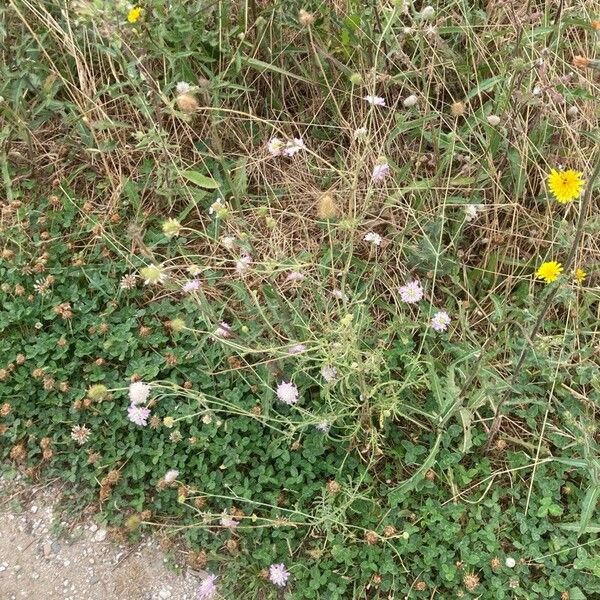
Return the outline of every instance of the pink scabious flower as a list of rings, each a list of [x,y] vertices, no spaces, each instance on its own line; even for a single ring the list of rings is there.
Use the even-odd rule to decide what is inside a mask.
[[[289,405],[293,405],[297,403],[299,398],[299,392],[297,387],[293,383],[289,382],[282,381],[277,387],[277,396],[280,401],[284,403]]]
[[[412,281],[399,288],[400,295],[402,300],[403,301],[409,304],[413,304],[420,301],[423,297],[424,293],[420,283],[417,281]]]
[[[283,154],[288,157],[292,157],[298,152],[306,149],[306,146],[301,138],[294,138],[287,142],[283,150]]]
[[[295,282],[300,282],[304,280],[305,276],[302,272],[293,271],[287,274],[286,281]]]
[[[306,349],[306,345],[300,343],[294,345],[289,348],[288,347],[287,353],[290,355],[294,355],[303,353]]]
[[[269,578],[271,582],[275,585],[279,587],[285,587],[290,574],[286,569],[284,563],[280,563],[278,564],[272,564],[269,568]]]
[[[389,174],[390,170],[389,164],[385,163],[381,163],[374,166],[371,178],[373,182],[380,182],[384,180]]]
[[[221,321],[213,333],[213,338],[219,338],[226,339],[232,337],[232,331],[231,327],[227,322]]]
[[[450,325],[451,319],[446,311],[439,311],[432,317],[431,322],[431,327],[435,330],[439,332],[443,332],[447,330],[449,325]]]
[[[324,365],[321,370],[321,374],[327,383],[334,381],[337,377],[337,369],[330,365]]]
[[[232,529],[236,527],[240,524],[240,521],[234,519],[225,512],[221,515],[220,524],[224,527],[232,528]]]
[[[197,290],[201,287],[201,281],[198,279],[191,279],[193,280],[189,280],[183,284],[181,290],[185,293],[190,293]]]
[[[137,406],[132,404],[128,408],[128,419],[135,424],[141,426],[147,426],[147,421],[150,415],[150,409],[141,406]]]
[[[213,574],[209,573],[204,577],[199,586],[197,590],[196,596],[197,600],[211,600],[216,596],[217,592],[217,587],[215,583],[217,576]]]
[[[147,400],[151,390],[151,386],[148,384],[138,381],[130,384],[129,389],[129,396],[132,407],[140,404],[144,404]]]
[[[370,104],[374,106],[378,106],[385,107],[386,103],[384,98],[379,96],[373,95],[368,95],[363,98],[363,99]]]

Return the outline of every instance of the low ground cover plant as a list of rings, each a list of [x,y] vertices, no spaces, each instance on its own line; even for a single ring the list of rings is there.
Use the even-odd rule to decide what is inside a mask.
[[[476,3],[235,2],[126,4],[78,1],[64,7],[36,0],[14,0],[1,9],[3,50],[0,155],[4,194],[1,213],[0,406],[1,458],[33,479],[58,476],[73,483],[72,507],[94,509],[119,540],[150,531],[171,542],[201,574],[197,598],[593,598],[600,594],[597,505],[600,483],[595,410],[599,400],[597,250],[598,214],[598,41],[600,4]]]

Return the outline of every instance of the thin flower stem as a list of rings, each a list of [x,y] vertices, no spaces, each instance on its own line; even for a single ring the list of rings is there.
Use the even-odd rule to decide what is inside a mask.
[[[489,434],[486,450],[490,448],[501,426],[502,418],[501,410],[512,391],[513,386],[517,382],[528,352],[534,341],[544,321],[547,312],[552,304],[560,285],[556,284],[550,289],[533,327],[527,344],[523,349],[508,386],[504,394],[501,398],[495,410],[495,416]],[[587,212],[591,204],[594,185],[600,174],[600,154],[596,160],[594,170],[587,184],[578,219],[574,238],[564,265],[564,274],[569,273],[577,252],[578,247],[582,237]]]

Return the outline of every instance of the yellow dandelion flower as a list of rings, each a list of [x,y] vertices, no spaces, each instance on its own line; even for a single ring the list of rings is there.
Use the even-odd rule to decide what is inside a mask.
[[[141,7],[137,6],[133,6],[129,11],[127,16],[127,20],[131,23],[135,23],[140,19],[142,11]]]
[[[585,280],[587,276],[587,273],[582,269],[580,268],[576,268],[578,269],[575,269],[573,277],[574,277],[574,281],[578,284],[582,284]]]
[[[548,187],[558,202],[564,204],[572,201],[579,197],[586,182],[582,178],[582,173],[573,170],[559,171],[552,169],[547,179]]]
[[[563,271],[563,267],[560,262],[552,261],[547,261],[540,266],[536,272],[536,277],[543,280],[547,283],[551,283],[555,281]]]

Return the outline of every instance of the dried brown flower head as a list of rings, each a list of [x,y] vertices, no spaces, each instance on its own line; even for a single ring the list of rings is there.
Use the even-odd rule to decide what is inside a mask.
[[[375,545],[379,542],[379,537],[377,533],[373,531],[366,531],[364,535],[365,540],[368,545]]]
[[[468,592],[473,592],[479,586],[480,582],[479,576],[474,573],[470,572],[465,574],[463,578],[463,582]]]
[[[192,93],[188,92],[188,93],[181,94],[176,97],[176,102],[177,106],[183,113],[187,114],[191,114],[195,112],[199,109],[199,103],[196,97]]]
[[[334,480],[330,480],[327,484],[327,488],[330,493],[335,495],[339,493],[341,491],[341,487],[339,483],[338,482]]]
[[[339,212],[338,206],[334,197],[333,194],[328,192],[322,195],[319,200],[317,208],[317,215],[319,219],[324,220],[328,220],[333,219],[337,217]]]

